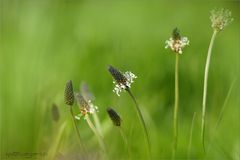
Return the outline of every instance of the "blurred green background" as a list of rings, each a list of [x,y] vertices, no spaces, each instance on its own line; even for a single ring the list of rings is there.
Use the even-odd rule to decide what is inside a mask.
[[[122,93],[120,98],[112,92],[113,87],[112,78],[106,68],[110,64],[123,71],[133,71],[138,77],[132,86],[132,90],[138,101],[142,110],[146,121],[151,143],[153,159],[171,159],[173,136],[172,122],[174,101],[174,70],[175,56],[169,49],[165,51],[165,41],[170,37],[173,28],[178,27],[182,35],[190,38],[190,45],[185,48],[180,58],[180,85],[179,136],[177,158],[186,160],[187,156],[191,122],[194,111],[196,114],[196,120],[194,125],[192,147],[190,156],[194,159],[204,159],[200,138],[200,131],[204,68],[207,51],[212,32],[211,23],[209,19],[210,11],[215,8],[226,8],[232,11],[234,21],[222,32],[218,34],[214,45],[209,75],[206,130],[206,144],[208,148],[206,159],[236,159],[240,157],[240,146],[239,77],[239,50],[240,38],[239,25],[240,5],[239,1],[129,1],[62,0],[0,0],[0,115],[0,147],[1,159],[5,159],[7,153],[17,152],[22,153],[49,152],[53,146],[60,127],[66,120],[67,126],[62,137],[58,153],[67,159],[79,159],[77,138],[71,121],[68,107],[64,105],[63,94],[66,81],[72,79],[75,91],[79,91],[79,86],[82,81],[87,82],[96,99],[93,103],[99,107],[99,116],[104,132],[104,138],[108,151],[110,159],[126,159],[127,155],[119,132],[112,124],[106,113],[106,108],[112,106],[119,112],[123,120],[123,128],[128,138],[132,159],[147,159],[147,151],[143,131],[140,125],[132,101],[127,93]],[[91,154],[95,155],[99,147],[96,139],[84,120],[78,121],[84,142]],[[220,123],[216,131],[215,126],[228,91],[234,79],[237,79]],[[51,115],[52,103],[56,103],[59,107],[61,117],[58,123],[53,122]],[[75,113],[80,112],[75,104]]]

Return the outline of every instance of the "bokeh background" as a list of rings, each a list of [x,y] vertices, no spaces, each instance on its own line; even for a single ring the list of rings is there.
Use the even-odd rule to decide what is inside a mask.
[[[104,134],[104,138],[110,159],[127,159],[127,154],[120,134],[117,128],[113,126],[106,113],[106,108],[112,106],[118,111],[123,120],[123,129],[127,137],[131,151],[132,159],[147,159],[146,141],[131,99],[127,93],[122,93],[120,98],[113,91],[112,79],[106,67],[110,64],[123,71],[133,71],[138,77],[132,86],[132,90],[138,101],[145,118],[150,136],[153,159],[170,159],[172,150],[173,134],[172,124],[174,100],[174,71],[175,55],[169,50],[164,49],[166,40],[170,37],[173,28],[178,27],[182,35],[190,38],[190,46],[186,47],[180,58],[180,97],[179,120],[179,136],[177,158],[182,159],[187,159],[191,123],[194,111],[196,115],[193,131],[193,137],[190,157],[196,159],[236,159],[240,158],[239,93],[239,50],[240,38],[239,25],[240,5],[239,1],[128,1],[62,0],[21,0],[0,0],[0,110],[0,147],[1,159],[6,159],[6,154],[15,152],[22,153],[49,153],[54,144],[62,124],[67,123],[58,148],[56,159],[80,159],[76,134],[73,127],[68,107],[64,103],[63,97],[64,87],[67,80],[72,79],[76,93],[81,82],[87,82],[90,89],[96,97],[94,104],[99,107],[99,116]],[[201,111],[204,69],[208,46],[212,33],[211,23],[209,19],[210,11],[215,8],[226,8],[232,11],[234,21],[222,32],[218,34],[214,45],[209,75],[209,83],[207,107],[206,135],[207,155],[203,154],[200,137]],[[98,153],[99,147],[96,139],[84,120],[82,118],[78,123],[83,140],[94,159],[99,159]],[[235,78],[236,80],[233,89],[228,100],[221,120],[216,130],[215,128],[222,107],[230,87]],[[58,105],[61,119],[57,122],[52,121],[51,108],[53,103]],[[75,113],[79,113],[77,105],[74,105]],[[48,159],[43,156],[38,159]]]

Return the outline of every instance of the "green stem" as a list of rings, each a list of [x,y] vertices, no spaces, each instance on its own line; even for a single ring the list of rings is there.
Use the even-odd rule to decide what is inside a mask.
[[[147,142],[149,155],[149,156],[151,160],[151,148],[150,144],[149,137],[146,125],[142,114],[138,104],[134,96],[128,87],[126,90],[129,94],[133,100],[134,101],[136,110],[137,110],[138,116],[143,127]]]
[[[216,36],[218,32],[215,30],[214,30],[210,43],[208,50],[206,62],[205,68],[204,79],[204,85],[203,94],[202,111],[202,119],[201,132],[201,136],[203,148],[203,149],[205,153],[205,140],[204,142],[205,134],[205,120],[206,106],[207,94],[208,78],[208,74],[209,70],[210,62],[212,51],[213,46]]]
[[[93,113],[93,117],[94,123],[96,127],[97,130],[101,136],[102,137],[103,137],[102,130],[101,131],[101,126],[97,113]]]
[[[189,141],[188,150],[188,159],[192,159],[190,157],[192,145],[192,138],[194,125],[196,114],[196,112],[194,112],[191,124],[190,133]]]
[[[175,68],[175,100],[174,111],[173,122],[174,136],[173,153],[173,158],[175,158],[176,150],[177,150],[178,134],[178,115],[179,99],[179,74],[178,76],[179,70],[178,72],[179,68],[179,54],[177,53],[176,52]]]
[[[103,141],[103,138],[97,130],[90,119],[88,115],[86,115],[85,118],[90,128],[96,136],[98,140],[99,144],[101,148],[104,152],[105,154],[106,152],[105,145]]]
[[[75,119],[73,111],[72,106],[70,106],[70,111],[74,125],[78,138],[80,146],[83,151],[84,152],[85,152],[85,148],[82,143],[82,141],[79,130],[78,131],[77,123]]]

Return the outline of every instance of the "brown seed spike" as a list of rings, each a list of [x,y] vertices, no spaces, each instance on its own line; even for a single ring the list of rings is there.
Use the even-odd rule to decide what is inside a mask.
[[[68,106],[72,106],[74,103],[74,95],[72,81],[70,80],[66,83],[65,87],[65,91],[64,94],[65,104],[70,105]]]
[[[52,117],[55,122],[58,122],[60,117],[59,110],[58,111],[58,107],[54,102],[52,105]]]
[[[107,111],[110,118],[115,126],[121,126],[121,121],[122,121],[120,117],[116,111],[111,108],[108,108]]]
[[[108,68],[108,70],[113,77],[116,81],[117,83],[122,84],[126,86],[128,85],[126,85],[127,81],[126,77],[118,70],[112,66],[110,65]]]

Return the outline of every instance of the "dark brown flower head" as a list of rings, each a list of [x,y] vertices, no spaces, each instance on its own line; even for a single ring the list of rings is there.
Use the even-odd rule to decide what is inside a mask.
[[[110,65],[108,69],[108,70],[113,77],[116,81],[118,83],[126,86],[127,84],[127,78],[118,70],[112,66]]]
[[[180,34],[180,30],[177,28],[175,28],[172,33],[172,38],[175,40],[180,40],[181,38]]]
[[[66,83],[65,87],[65,91],[64,94],[65,104],[70,105],[68,106],[72,106],[74,103],[74,95],[72,81],[70,80]]]
[[[58,107],[54,102],[52,105],[52,117],[55,122],[58,122],[60,117],[59,110],[58,111]]]
[[[121,126],[121,121],[122,121],[120,117],[116,111],[111,108],[108,108],[107,111],[110,118],[115,126]]]

